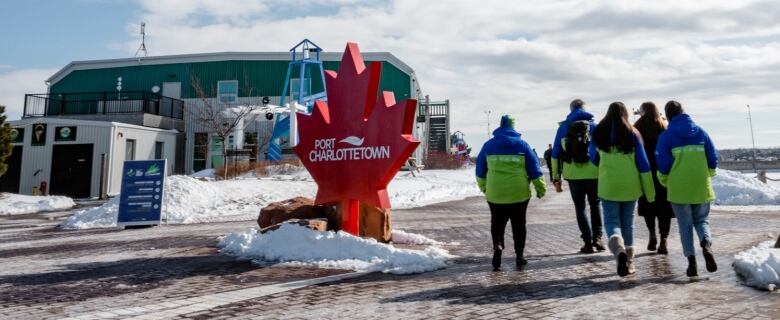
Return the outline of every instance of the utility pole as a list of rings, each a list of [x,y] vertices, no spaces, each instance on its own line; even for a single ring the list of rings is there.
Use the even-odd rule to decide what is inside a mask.
[[[490,115],[491,111],[489,110],[484,111],[484,112],[486,116],[487,124],[486,130],[487,134],[487,138],[490,139]]]
[[[752,150],[752,166],[755,174],[756,171],[757,173],[756,162],[756,148],[755,144],[754,131],[752,121],[752,117],[750,107],[748,104],[747,107],[749,116],[748,120],[749,120],[751,134],[752,144],[753,149]]]

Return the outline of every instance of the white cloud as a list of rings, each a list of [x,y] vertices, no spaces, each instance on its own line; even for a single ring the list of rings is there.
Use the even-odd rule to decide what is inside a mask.
[[[46,93],[46,86],[43,81],[57,71],[56,69],[19,69],[0,74],[0,105],[5,105],[7,115],[9,120],[13,120],[21,118],[23,111],[25,94],[34,93]]]
[[[671,0],[649,1],[534,1],[512,2],[493,0],[469,1],[367,1],[343,0],[291,2],[278,0],[214,1],[141,0],[142,12],[140,18],[148,23],[148,48],[152,55],[223,51],[284,51],[303,38],[309,38],[330,51],[341,51],[347,41],[357,41],[363,51],[390,51],[413,67],[418,75],[423,91],[435,99],[449,98],[453,105],[453,128],[466,132],[474,148],[478,149],[485,137],[483,109],[492,109],[494,125],[502,112],[516,115],[522,131],[533,131],[529,141],[538,147],[548,143],[557,122],[566,115],[568,101],[577,96],[585,99],[594,113],[602,115],[610,101],[621,100],[634,107],[643,101],[652,100],[661,106],[669,99],[679,100],[716,139],[721,138],[728,146],[749,144],[749,135],[729,124],[744,117],[744,105],[750,103],[762,117],[756,126],[776,126],[780,121],[780,94],[773,88],[780,80],[780,8],[774,1],[741,1],[717,0],[701,2]],[[120,46],[131,55],[137,48],[137,26],[128,26],[128,40]]]

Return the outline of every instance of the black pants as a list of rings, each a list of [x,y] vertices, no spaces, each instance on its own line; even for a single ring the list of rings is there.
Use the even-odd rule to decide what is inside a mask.
[[[598,179],[583,179],[581,180],[568,180],[571,196],[575,206],[576,218],[581,233],[581,237],[585,243],[590,243],[593,239],[601,237],[603,233],[601,212],[600,211],[600,201],[597,194],[598,188]],[[590,221],[585,213],[586,205],[586,198],[590,208]]]
[[[671,220],[674,216],[674,215],[671,205],[667,199],[667,189],[662,186],[654,175],[654,180],[656,195],[656,201],[652,203],[648,203],[645,196],[640,197],[638,204],[638,212],[640,216],[643,216],[650,234],[655,234],[656,218],[658,221],[658,227],[661,238],[667,238],[670,232]]]
[[[515,253],[518,258],[523,256],[526,238],[526,212],[529,201],[506,204],[499,204],[488,202],[491,213],[491,232],[494,250],[499,249],[503,250],[505,248],[504,243],[504,235],[507,222],[511,219],[511,223]]]
[[[552,181],[554,180],[553,175],[552,165],[552,161],[547,161],[546,159],[546,164],[549,171],[550,179],[550,181]]]

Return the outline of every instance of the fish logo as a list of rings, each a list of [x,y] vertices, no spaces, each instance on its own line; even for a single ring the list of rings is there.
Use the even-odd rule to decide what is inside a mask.
[[[346,143],[357,147],[362,146],[364,142],[364,138],[359,138],[355,136],[350,136],[338,141],[341,143]]]

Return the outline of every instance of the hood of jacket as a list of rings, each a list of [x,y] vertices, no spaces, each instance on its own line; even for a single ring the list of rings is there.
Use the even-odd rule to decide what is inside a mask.
[[[681,114],[676,116],[670,121],[668,129],[670,131],[676,136],[684,138],[688,138],[696,136],[700,132],[700,128],[694,123],[691,117],[687,114]]]
[[[493,140],[495,140],[500,147],[512,147],[521,143],[521,139],[520,138],[521,134],[515,130],[510,128],[500,127],[493,131],[493,136],[494,136]]]
[[[566,123],[570,123],[576,121],[584,120],[593,121],[594,116],[590,113],[581,108],[578,108],[571,112],[566,118]]]

